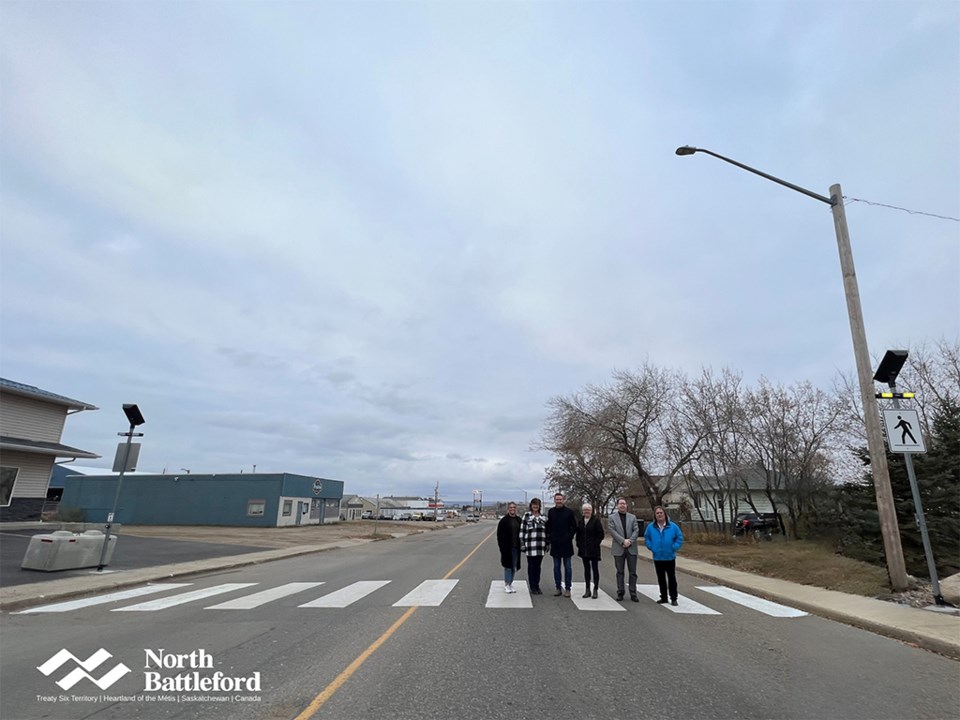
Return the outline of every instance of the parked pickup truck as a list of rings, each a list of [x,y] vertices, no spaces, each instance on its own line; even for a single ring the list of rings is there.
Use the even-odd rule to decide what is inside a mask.
[[[752,535],[756,539],[764,539],[771,540],[773,534],[779,534],[781,530],[779,514],[775,513],[740,513],[735,520],[735,536],[742,536]]]

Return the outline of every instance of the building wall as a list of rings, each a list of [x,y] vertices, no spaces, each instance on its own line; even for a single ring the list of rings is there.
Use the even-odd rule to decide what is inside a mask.
[[[1,393],[0,398],[0,435],[46,442],[60,442],[67,414],[67,407],[7,393]]]
[[[13,490],[13,498],[45,498],[48,484],[55,458],[51,455],[44,455],[14,451],[3,451],[0,455],[0,466],[7,467],[17,467],[19,470]]]
[[[311,509],[301,518],[301,524],[314,524],[337,521],[342,484],[337,481],[322,481],[321,496],[312,493],[316,478],[286,474],[240,474],[218,475],[183,474],[179,475],[133,475],[124,477],[115,521],[122,524],[236,526],[274,527],[280,524],[296,524],[297,501],[308,503]],[[112,507],[117,485],[117,476],[70,477],[66,481],[60,508],[77,507],[84,509],[84,521],[97,523],[105,521]],[[282,498],[292,500],[291,516],[283,516]],[[333,518],[323,512],[323,505],[333,502]],[[251,515],[251,504],[259,511]],[[294,490],[284,492],[283,487]]]
[[[320,524],[321,519],[317,513],[311,513],[311,498],[301,497],[290,497],[280,496],[276,521],[276,527],[304,525],[315,525]]]

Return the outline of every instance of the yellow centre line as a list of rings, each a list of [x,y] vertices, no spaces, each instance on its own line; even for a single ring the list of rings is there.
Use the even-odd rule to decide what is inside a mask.
[[[322,707],[350,678],[366,661],[371,655],[389,639],[391,635],[405,623],[419,607],[413,606],[406,610],[402,616],[397,620],[379,637],[372,643],[354,660],[321,692],[317,695],[301,713],[296,716],[295,720],[310,720]],[[455,566],[442,579],[447,579],[464,565],[496,531],[492,531]]]

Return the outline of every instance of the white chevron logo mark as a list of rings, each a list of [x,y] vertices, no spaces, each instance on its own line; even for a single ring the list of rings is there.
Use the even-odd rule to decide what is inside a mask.
[[[37,668],[44,676],[49,676],[67,662],[72,661],[80,665],[56,683],[64,690],[69,690],[83,678],[87,678],[103,691],[107,689],[131,670],[121,662],[98,680],[87,672],[94,669],[113,656],[109,652],[102,648],[85,660],[81,660],[65,649],[61,650]]]

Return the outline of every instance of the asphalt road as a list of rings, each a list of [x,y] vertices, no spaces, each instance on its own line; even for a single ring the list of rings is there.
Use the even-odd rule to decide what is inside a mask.
[[[533,608],[488,608],[491,584],[503,578],[493,537],[462,562],[493,529],[491,522],[440,533],[429,533],[176,581],[192,584],[135,598],[55,612],[31,612],[1,616],[4,652],[0,656],[0,718],[16,720],[89,718],[99,720],[294,718],[314,702],[312,717],[325,720],[550,718],[554,720],[637,718],[954,718],[960,715],[960,664],[873,634],[816,617],[773,617],[697,588],[709,584],[681,574],[680,593],[715,614],[680,613],[647,600],[619,605],[600,600],[623,610],[586,612],[570,598],[531,597]],[[150,658],[181,656],[187,666],[192,652],[201,676],[260,677],[259,691],[207,692],[144,693],[146,672],[160,672],[166,679],[192,669],[146,667]],[[412,591],[448,576],[457,583],[434,606],[396,607]],[[162,609],[130,609],[135,605],[229,584],[256,583]],[[382,584],[345,607],[298,607],[373,580]],[[121,662],[130,669],[104,691],[84,676],[67,692],[56,685],[67,680],[80,661],[98,682]],[[47,676],[38,671],[63,649],[74,655]],[[608,556],[601,564],[603,590],[614,591],[613,564]],[[253,607],[258,593],[280,589],[293,593]],[[651,565],[640,563],[640,584],[655,584]],[[102,648],[113,656],[95,666],[90,658]],[[549,565],[542,586],[551,586]],[[154,699],[115,700],[146,695]],[[575,579],[583,577],[575,559]],[[325,583],[292,587],[289,583]]]
[[[126,535],[121,532],[117,539],[118,544],[107,570],[113,571],[134,569],[218,557],[224,557],[264,550],[270,548],[248,545],[181,541],[161,538]],[[0,533],[0,582],[5,587],[46,581],[87,574],[91,572],[90,568],[52,572],[21,569],[21,563],[33,535],[49,533],[48,529],[7,531]]]

